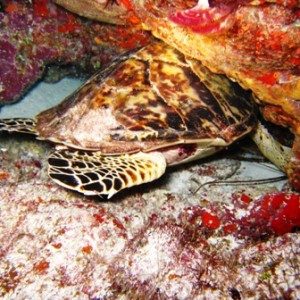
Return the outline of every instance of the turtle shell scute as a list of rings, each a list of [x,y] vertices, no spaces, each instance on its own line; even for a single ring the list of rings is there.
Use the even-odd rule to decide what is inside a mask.
[[[220,140],[224,141],[221,145],[227,145],[251,130],[255,123],[252,104],[249,100],[249,94],[224,76],[213,74],[199,62],[188,57],[184,57],[181,53],[161,42],[156,42],[146,47],[120,57],[89,80],[79,89],[67,98],[61,104],[42,113],[37,116],[37,128],[40,138],[54,141],[75,148],[101,151],[103,153],[135,152],[140,150],[149,151],[172,144],[181,143],[194,143],[209,140],[211,145],[220,146]]]

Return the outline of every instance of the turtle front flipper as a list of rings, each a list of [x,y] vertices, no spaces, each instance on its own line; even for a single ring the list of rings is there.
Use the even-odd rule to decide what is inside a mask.
[[[36,127],[36,123],[34,119],[26,118],[12,118],[8,119],[0,119],[0,131],[17,132],[32,134],[37,135]]]
[[[104,155],[99,152],[91,152],[79,150],[67,149],[55,151],[49,158],[49,167],[48,172],[50,177],[58,184],[69,189],[77,191],[86,195],[95,195],[111,197],[121,190],[130,187],[155,180],[165,173],[166,165],[166,161],[163,155],[159,152],[143,153],[141,152],[133,154],[111,155]]]

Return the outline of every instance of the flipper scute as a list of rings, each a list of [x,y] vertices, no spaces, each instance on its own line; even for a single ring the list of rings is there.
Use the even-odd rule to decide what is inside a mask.
[[[59,150],[50,155],[49,160],[49,175],[54,181],[60,185],[87,195],[93,195],[106,196],[108,199],[121,190],[127,188],[137,185],[155,180],[165,173],[166,165],[166,161],[163,155],[159,152],[145,153],[140,152],[135,154],[125,154],[116,156],[112,155],[111,156],[103,155],[99,152],[92,152],[68,149],[69,150]]]
[[[11,118],[9,119],[0,119],[0,131],[15,132],[19,132],[24,133],[37,135],[36,128],[36,123],[34,119],[26,118]]]

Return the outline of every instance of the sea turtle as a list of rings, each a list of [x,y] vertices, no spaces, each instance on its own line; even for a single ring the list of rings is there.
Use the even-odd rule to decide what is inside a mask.
[[[133,28],[142,28],[150,32],[154,36],[170,45],[186,55],[200,61],[214,73],[223,74],[238,83],[244,88],[252,91],[259,106],[260,112],[265,120],[289,129],[294,136],[291,157],[284,169],[291,185],[295,190],[300,190],[300,52],[300,32],[299,19],[300,1],[290,0],[183,0],[53,0],[57,3],[82,16],[114,24],[122,24],[132,29],[132,38],[128,40],[130,45],[135,38]]]
[[[56,149],[49,157],[49,175],[58,184],[86,195],[98,195],[110,197],[122,189],[155,180],[165,173],[166,166],[182,163],[210,155],[226,147],[252,130],[256,124],[253,102],[249,101],[250,94],[225,76],[213,74],[198,61],[183,55],[182,53],[162,42],[155,42],[137,51],[121,56],[101,70],[60,104],[37,115],[34,119],[8,119],[0,121],[0,131],[15,131],[36,134],[39,139],[51,141],[58,145]]]

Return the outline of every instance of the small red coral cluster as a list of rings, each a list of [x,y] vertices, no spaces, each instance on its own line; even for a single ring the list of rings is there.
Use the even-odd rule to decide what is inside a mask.
[[[233,210],[222,206],[218,208],[215,203],[210,204],[205,208],[199,206],[187,207],[180,217],[181,221],[186,222],[194,226],[199,227],[199,230],[209,230],[210,234],[221,236],[225,235],[232,234],[238,237],[247,237],[255,239],[259,239],[271,234],[282,235],[286,233],[295,231],[300,225],[300,195],[295,193],[271,193],[264,195],[254,201],[250,196],[243,193],[239,195],[233,194],[233,201],[235,204]]]
[[[271,229],[275,234],[280,235],[290,232],[294,229],[300,226],[300,194],[272,193],[274,194],[268,194],[262,197],[261,201],[253,208],[249,217],[257,215],[262,218],[267,220],[269,225]]]
[[[278,193],[269,193],[260,197],[259,199],[253,200],[247,195],[243,194],[239,196],[239,200],[244,203],[242,205],[244,210],[251,209],[242,219],[236,221],[239,226],[240,234],[260,236],[271,233],[278,235],[282,235],[297,229],[300,225],[300,195],[296,193],[286,193],[280,192]],[[236,194],[233,198],[237,198]]]
[[[219,220],[218,216],[217,216],[206,211],[204,211],[201,216],[202,218],[202,224],[206,227],[213,230],[219,228],[221,223],[220,218]]]

